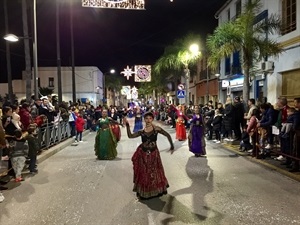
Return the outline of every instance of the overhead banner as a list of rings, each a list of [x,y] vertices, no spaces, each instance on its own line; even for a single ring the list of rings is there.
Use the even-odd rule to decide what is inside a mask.
[[[135,65],[135,82],[150,82],[151,80],[151,65]]]
[[[104,8],[120,9],[135,10],[144,10],[145,8],[145,0],[82,0],[82,6],[85,7]]]

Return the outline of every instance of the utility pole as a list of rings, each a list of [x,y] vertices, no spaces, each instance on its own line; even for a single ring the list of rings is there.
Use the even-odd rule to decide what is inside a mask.
[[[74,51],[74,40],[73,23],[73,12],[72,1],[70,1],[70,24],[71,42],[71,53],[72,75],[72,95],[73,103],[77,102],[76,101],[76,87],[75,72],[75,68]]]
[[[56,33],[57,51],[57,79],[58,97],[58,102],[61,103],[62,101],[62,89],[61,72],[61,64],[60,47],[60,28],[59,23],[60,25],[59,14],[59,1],[61,0],[56,0]]]

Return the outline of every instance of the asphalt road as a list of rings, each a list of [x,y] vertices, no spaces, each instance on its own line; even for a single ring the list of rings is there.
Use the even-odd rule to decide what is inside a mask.
[[[176,225],[191,224],[226,224],[230,225],[239,224],[253,224],[257,225],[276,224],[281,225],[300,224],[300,184],[295,181],[225,149],[219,144],[208,143],[207,150],[208,154],[207,158],[196,158],[187,150],[187,142],[181,142],[175,141],[175,151],[172,156],[169,151],[169,143],[165,137],[159,136],[158,143],[166,175],[170,185],[169,194],[160,198],[146,201],[138,201],[132,191],[132,179],[133,175],[131,157],[141,139],[128,139],[125,133],[125,128],[121,128],[123,133],[118,146],[118,158],[111,161],[97,161],[93,149],[95,133],[88,134],[84,138],[84,142],[76,146],[69,146],[38,165],[39,174],[33,176],[25,175],[26,180],[19,184],[13,182],[9,183],[10,190],[4,192],[5,200],[0,206],[0,225],[7,225],[149,225],[172,224]],[[163,126],[174,138],[174,129]]]

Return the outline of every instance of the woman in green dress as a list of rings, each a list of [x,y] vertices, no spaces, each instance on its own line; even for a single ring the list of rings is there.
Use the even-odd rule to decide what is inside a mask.
[[[102,112],[102,118],[98,119],[99,129],[97,132],[95,139],[95,144],[94,148],[95,150],[95,154],[99,160],[111,160],[116,158],[117,154],[117,149],[116,151],[117,143],[115,137],[112,132],[110,125],[111,121],[111,119],[107,116],[108,114],[106,109],[105,108]]]

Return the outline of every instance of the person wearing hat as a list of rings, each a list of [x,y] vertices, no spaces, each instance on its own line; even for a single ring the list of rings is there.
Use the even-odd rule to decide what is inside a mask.
[[[161,196],[167,193],[167,189],[169,186],[168,182],[165,176],[164,170],[157,145],[157,135],[161,134],[168,138],[170,145],[170,150],[172,155],[174,148],[172,139],[169,133],[165,131],[160,127],[153,125],[154,115],[150,112],[144,113],[144,120],[146,124],[144,129],[131,133],[130,127],[126,117],[124,118],[124,122],[126,125],[128,138],[132,138],[141,137],[142,142],[137,148],[133,156],[132,157],[134,177],[133,181],[134,183],[133,191],[134,191],[139,199],[148,199]]]

